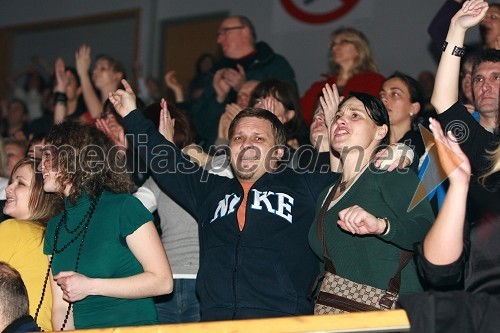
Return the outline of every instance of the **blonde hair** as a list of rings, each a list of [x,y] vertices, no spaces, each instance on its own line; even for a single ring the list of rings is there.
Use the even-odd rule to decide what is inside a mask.
[[[489,159],[491,162],[491,168],[484,174],[479,177],[479,179],[480,183],[484,186],[488,177],[499,171],[500,171],[500,145],[499,145],[492,151],[487,151],[489,154]]]
[[[43,177],[41,172],[37,170],[40,162],[40,160],[26,157],[20,160],[13,168],[9,184],[13,181],[12,177],[17,170],[25,166],[29,167],[30,171],[33,175],[30,191],[31,192],[28,205],[31,215],[29,219],[31,222],[46,228],[48,220],[62,211],[63,205],[63,201],[62,196],[54,193],[48,193],[43,190]]]
[[[332,43],[336,37],[340,35],[345,35],[346,39],[353,44],[358,52],[358,57],[356,58],[352,67],[347,74],[349,78],[354,75],[359,73],[368,71],[377,72],[378,70],[374,60],[372,56],[372,52],[370,47],[369,42],[365,35],[360,31],[356,29],[348,27],[342,27],[331,32],[330,39]],[[338,74],[340,69],[339,64],[333,63],[332,65],[334,74]]]

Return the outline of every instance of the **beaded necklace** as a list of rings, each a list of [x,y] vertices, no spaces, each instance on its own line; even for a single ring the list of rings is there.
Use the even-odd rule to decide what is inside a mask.
[[[56,227],[54,236],[53,253],[50,260],[44,282],[41,298],[36,310],[34,320],[36,321],[45,295],[47,283],[55,254],[59,254],[63,252],[81,236],[81,238],[75,264],[75,272],[78,272],[80,257],[86,237],[89,225],[98,203],[104,190],[100,189],[96,198],[92,199],[90,206],[86,213],[79,224],[73,230],[69,230],[67,223],[67,218],[68,214],[66,206],[60,220]],[[63,225],[65,230],[71,235],[79,231],[74,237],[59,249],[57,246],[60,230]],[[67,323],[72,306],[73,303],[69,303],[67,311],[60,331],[63,331]]]

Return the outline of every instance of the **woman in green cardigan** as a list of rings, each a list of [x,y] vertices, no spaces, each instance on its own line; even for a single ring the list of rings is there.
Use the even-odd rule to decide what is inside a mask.
[[[335,186],[325,189],[317,204],[317,213],[325,203],[329,208],[324,217],[324,235],[328,252],[336,269],[336,274],[352,281],[387,290],[390,278],[396,273],[400,259],[401,250],[412,251],[414,244],[423,241],[434,219],[432,210],[427,200],[423,200],[414,207],[410,204],[420,181],[412,170],[401,170],[389,172],[378,169],[372,162],[373,158],[379,150],[389,144],[390,132],[389,116],[383,104],[375,97],[362,93],[353,93],[339,104],[339,98],[335,85],[326,85],[320,100],[330,132],[330,145],[339,155],[342,168],[342,176],[331,201],[326,203],[325,199]],[[422,290],[413,260],[402,271],[400,293],[418,292]],[[323,260],[323,254],[316,218],[309,232],[309,242],[314,252]]]

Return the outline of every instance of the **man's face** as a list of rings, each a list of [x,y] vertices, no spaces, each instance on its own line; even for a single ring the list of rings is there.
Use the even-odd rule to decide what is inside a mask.
[[[474,95],[474,100],[476,109],[481,115],[494,113],[493,114],[500,112],[499,111],[500,78],[500,63],[485,62],[478,65],[472,81],[472,87]]]
[[[220,46],[224,55],[228,58],[233,59],[239,58],[242,46],[247,46],[246,43],[248,43],[248,28],[242,25],[238,18],[228,18],[223,21],[218,31],[217,42]]]
[[[249,182],[254,182],[267,172],[273,171],[276,167],[276,160],[282,157],[283,153],[283,148],[279,149],[275,148],[275,139],[273,130],[270,122],[264,119],[252,117],[246,117],[240,119],[238,123],[235,127],[231,138],[229,138],[230,142],[231,156],[231,165],[236,176],[240,181]]]

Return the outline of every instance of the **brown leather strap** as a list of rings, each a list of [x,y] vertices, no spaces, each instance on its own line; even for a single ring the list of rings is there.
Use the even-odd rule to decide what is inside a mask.
[[[330,256],[329,257],[328,251],[326,246],[326,242],[324,234],[324,219],[327,212],[330,204],[332,201],[338,187],[341,181],[341,177],[340,174],[338,179],[335,183],[332,189],[329,193],[324,202],[319,212],[318,216],[317,231],[317,235],[321,242],[322,246],[322,252],[325,264],[325,270],[330,272],[336,275],[336,271]]]
[[[388,289],[388,291],[394,294],[398,294],[400,290],[401,284],[401,272],[404,267],[409,263],[413,256],[413,253],[408,251],[402,250],[401,249],[400,259],[399,263],[398,268],[394,276],[390,279]]]

